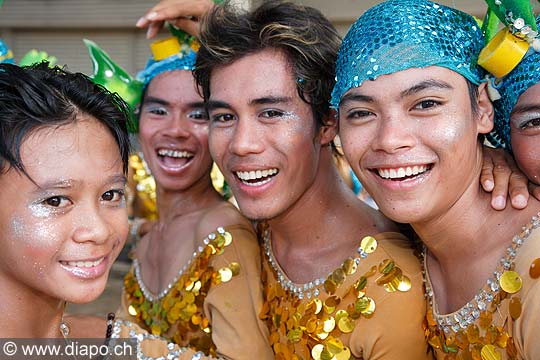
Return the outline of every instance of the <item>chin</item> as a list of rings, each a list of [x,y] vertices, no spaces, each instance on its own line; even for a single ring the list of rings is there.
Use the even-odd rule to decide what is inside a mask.
[[[64,298],[68,303],[79,304],[84,304],[89,303],[97,299],[104,291],[106,286],[106,282],[103,283],[90,285],[83,286],[85,285],[79,285],[78,287],[82,289],[77,290],[74,288],[70,295],[66,294]],[[117,309],[111,309],[112,312]]]

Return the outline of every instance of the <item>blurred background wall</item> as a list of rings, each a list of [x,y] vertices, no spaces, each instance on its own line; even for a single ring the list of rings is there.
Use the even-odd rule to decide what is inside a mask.
[[[43,50],[56,57],[61,65],[67,64],[70,70],[91,73],[91,64],[82,40],[86,38],[94,41],[110,54],[114,60],[133,75],[143,68],[149,55],[148,41],[145,37],[145,31],[135,28],[134,23],[157,1],[147,0],[5,0],[0,12],[0,38],[4,40],[13,52],[17,61],[31,49]],[[297,0],[297,2],[318,8],[334,23],[343,36],[352,22],[368,8],[382,1],[374,0]],[[442,4],[456,7],[479,17],[483,16],[486,7],[483,0],[437,0]],[[238,5],[247,8],[256,6],[265,0],[235,0]]]

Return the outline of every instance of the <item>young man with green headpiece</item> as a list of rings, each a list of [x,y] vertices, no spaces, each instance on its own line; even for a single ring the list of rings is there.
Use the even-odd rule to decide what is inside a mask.
[[[191,71],[195,63],[196,53],[186,44],[180,44],[175,36],[152,44],[152,56],[138,78],[142,83],[143,91],[138,118],[138,137],[145,160],[155,180],[158,218],[150,230],[140,241],[135,249],[132,270],[125,276],[120,317],[135,322],[151,334],[160,336],[192,351],[200,351],[196,356],[220,356],[232,359],[250,359],[252,354],[244,351],[247,343],[260,360],[273,358],[268,341],[268,331],[258,316],[263,301],[262,294],[259,246],[252,226],[231,203],[227,202],[213,187],[210,175],[213,163],[208,148],[209,121]],[[181,356],[189,358],[189,351]]]
[[[475,63],[484,44],[480,27],[470,15],[424,0],[393,0],[375,6],[358,19],[344,39],[337,62],[337,83],[333,92],[332,103],[339,111],[340,135],[345,153],[353,169],[385,215],[398,222],[410,223],[424,244],[424,262],[429,309],[427,315],[427,336],[439,359],[535,359],[540,352],[537,329],[540,313],[540,284],[537,279],[539,232],[540,203],[533,198],[522,212],[512,208],[496,211],[490,207],[490,198],[479,186],[483,155],[482,138],[493,128],[493,108],[488,97],[483,71]]]

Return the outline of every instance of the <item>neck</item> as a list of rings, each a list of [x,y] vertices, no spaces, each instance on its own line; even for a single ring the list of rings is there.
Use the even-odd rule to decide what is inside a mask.
[[[424,222],[411,224],[415,231],[428,249],[427,264],[432,284],[440,310],[446,313],[457,310],[473,297],[492,275],[500,259],[505,256],[506,249],[511,243],[513,236],[520,232],[521,227],[530,221],[530,218],[540,210],[540,205],[536,200],[530,199],[530,205],[524,210],[515,210],[509,206],[500,212],[491,208],[491,195],[484,192],[480,187],[477,176],[476,183],[472,183],[462,196],[447,211]]]
[[[205,208],[213,206],[222,201],[222,197],[213,187],[209,174],[202,178],[189,188],[181,191],[169,191],[157,185],[156,191],[158,212],[160,215],[160,222],[169,222],[172,218],[192,213]]]
[[[297,202],[290,207],[287,211],[268,222],[271,231],[273,251],[277,261],[293,281],[306,282],[327,274],[341,264],[344,259],[353,255],[363,236],[380,232],[388,225],[380,214],[358,200],[342,179],[335,166],[329,149],[323,147],[318,170],[313,182]]]
[[[24,287],[15,279],[0,277],[0,288],[4,290],[0,294],[0,311],[2,315],[0,322],[0,337],[7,338],[57,338],[62,336],[59,329],[64,309],[64,302],[58,299],[52,298],[46,295]]]

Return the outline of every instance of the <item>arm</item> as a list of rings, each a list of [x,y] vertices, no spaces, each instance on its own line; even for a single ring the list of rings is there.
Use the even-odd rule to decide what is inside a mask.
[[[137,21],[136,26],[140,28],[148,28],[147,33],[147,38],[153,38],[164,25],[165,21],[182,30],[192,35],[197,36],[199,31],[199,19],[215,5],[211,0],[162,0],[149,10]]]

